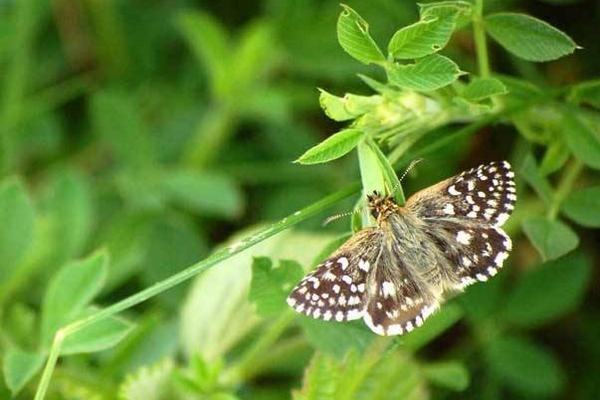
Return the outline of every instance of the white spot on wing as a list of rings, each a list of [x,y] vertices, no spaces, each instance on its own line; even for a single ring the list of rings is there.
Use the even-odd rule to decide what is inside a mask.
[[[459,230],[456,236],[456,240],[460,243],[465,245],[469,245],[471,241],[472,236],[468,233],[464,231],[461,230],[460,232]]]

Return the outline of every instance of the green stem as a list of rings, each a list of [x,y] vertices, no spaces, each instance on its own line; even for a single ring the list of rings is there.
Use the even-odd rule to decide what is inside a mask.
[[[555,219],[558,215],[561,204],[571,190],[575,181],[583,169],[583,164],[577,159],[573,159],[567,166],[565,171],[561,178],[553,197],[552,202],[547,215],[549,219]]]
[[[46,394],[50,380],[60,353],[61,345],[65,338],[82,329],[103,319],[121,312],[145,301],[189,279],[215,265],[300,222],[328,208],[347,197],[358,192],[359,184],[355,183],[273,224],[264,230],[248,238],[228,247],[222,249],[205,259],[168,278],[114,304],[87,317],[76,321],[60,329],[56,334],[36,393],[35,400],[43,400]]]
[[[476,49],[476,53],[479,69],[479,73],[481,77],[486,78],[490,76],[490,70],[487,46],[483,20],[483,0],[475,0],[473,16],[472,20],[475,45]]]
[[[241,381],[246,380],[253,374],[256,364],[263,356],[271,348],[281,335],[294,319],[296,315],[290,310],[286,310],[269,328],[241,357],[237,364],[229,370],[227,381],[235,384]]]

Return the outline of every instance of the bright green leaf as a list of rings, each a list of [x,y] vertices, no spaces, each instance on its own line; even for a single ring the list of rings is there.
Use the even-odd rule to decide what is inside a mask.
[[[57,272],[50,281],[43,300],[41,331],[42,343],[47,346],[51,343],[53,336],[58,329],[73,321],[100,291],[104,283],[107,271],[108,257],[104,251],[99,251],[82,260],[72,262],[66,265]]]
[[[484,349],[487,363],[496,376],[509,387],[525,395],[534,396],[547,396],[556,395],[565,383],[565,377],[559,363],[553,355],[533,342],[523,338],[513,337],[498,337],[487,345]]]
[[[562,204],[562,211],[572,220],[583,226],[590,227],[600,227],[600,186],[595,186],[571,192],[567,197]]]
[[[539,217],[534,217],[523,220],[523,230],[531,242],[541,255],[543,260],[552,260],[570,252],[578,246],[579,242],[578,236],[565,224],[557,220],[551,220]]]
[[[562,114],[562,127],[559,131],[563,136],[564,141],[576,157],[591,168],[600,169],[600,134],[595,129],[591,127],[589,121],[585,120],[575,109],[565,108]]]
[[[26,385],[41,368],[45,358],[43,354],[39,354],[27,352],[14,348],[10,348],[3,357],[3,372],[6,383],[11,392],[15,395]]]
[[[513,13],[498,13],[485,16],[485,28],[489,35],[508,51],[525,60],[540,62],[553,60],[572,53],[578,46],[569,36],[545,22],[525,14]]]
[[[361,142],[358,147],[358,153],[360,169],[361,179],[363,187],[363,192],[365,196],[376,191],[380,193],[386,193],[386,179],[385,172],[381,167],[380,161],[378,156],[373,149],[373,147],[364,142]]]
[[[107,349],[116,345],[130,333],[133,328],[133,325],[121,318],[111,316],[98,321],[66,337],[61,347],[61,354],[75,354],[95,352]],[[89,315],[98,309],[92,308],[76,318],[79,319]]]
[[[385,58],[376,44],[368,32],[368,24],[358,13],[348,6],[342,4],[343,10],[340,14],[337,24],[337,30],[338,40],[342,48],[350,55],[359,61],[366,64],[385,61]]]
[[[387,70],[389,82],[402,88],[423,91],[428,91],[435,90],[448,85],[456,80],[463,73],[453,61],[446,57],[436,54],[419,59],[414,64],[395,64],[388,66]]]
[[[349,128],[336,133],[317,145],[308,150],[295,161],[301,164],[314,164],[327,162],[342,157],[356,147],[363,137],[364,135],[363,131],[361,130]]]
[[[229,177],[221,173],[208,171],[176,169],[162,175],[161,186],[164,194],[170,201],[200,215],[232,218],[240,215],[243,209],[243,199],[241,191],[234,181]]]
[[[414,59],[435,53],[446,46],[454,29],[456,20],[459,10],[454,7],[439,7],[430,9],[423,19],[411,25],[402,28],[393,35],[388,45],[388,51],[393,58],[400,59]]]
[[[293,287],[300,281],[304,274],[302,267],[296,262],[288,260],[282,260],[278,267],[273,267],[270,259],[265,257],[254,258],[252,266],[252,279],[249,298],[256,306],[258,313],[264,316],[269,316],[281,313],[287,310],[286,299]]]
[[[490,97],[508,93],[506,87],[500,80],[493,78],[478,78],[471,81],[463,90],[461,94],[467,100],[475,102],[483,100]]]
[[[571,89],[569,96],[569,101],[579,104],[587,104],[592,106],[596,108],[600,108],[600,80],[594,80],[590,81],[587,81],[574,85]]]
[[[174,369],[174,363],[171,359],[166,359],[161,362],[150,367],[146,366],[142,367],[133,373],[127,376],[124,382],[119,389],[119,400],[160,400],[170,398],[176,398],[171,386],[172,382],[171,376]]]
[[[3,181],[0,186],[0,282],[10,277],[19,266],[31,244],[33,237],[35,218],[33,207],[23,186],[18,180],[12,178]]]
[[[570,151],[563,141],[558,138],[554,142],[549,145],[545,152],[541,163],[539,168],[539,172],[544,176],[551,174],[559,170],[564,166],[570,155]]]
[[[370,111],[382,102],[381,96],[362,96],[351,94],[347,94],[343,97],[335,96],[319,88],[320,92],[319,100],[322,108],[327,116],[336,121],[344,121],[353,119]]]
[[[587,257],[579,251],[556,260],[545,263],[527,274],[517,282],[515,287],[504,301],[504,308],[502,312],[503,319],[512,324],[530,328],[552,321],[575,310],[582,300],[591,277],[592,265]]]
[[[429,363],[422,366],[422,371],[425,377],[432,383],[444,388],[456,391],[463,391],[468,387],[470,379],[469,378],[469,373],[463,364],[457,361],[443,361],[441,362]]]

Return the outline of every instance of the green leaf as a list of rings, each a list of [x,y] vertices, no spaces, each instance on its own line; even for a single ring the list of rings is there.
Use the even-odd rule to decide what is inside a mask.
[[[71,262],[59,270],[50,281],[43,300],[42,309],[41,336],[43,345],[49,346],[56,331],[76,318],[100,291],[104,283],[107,271],[108,257],[104,251],[99,251],[82,260]]]
[[[561,169],[564,165],[570,156],[570,152],[568,148],[563,141],[558,138],[553,142],[549,145],[546,150],[543,158],[539,168],[540,175],[546,176],[555,172]]]
[[[519,166],[519,175],[523,177],[527,183],[531,186],[542,200],[548,206],[552,203],[553,191],[547,179],[541,173],[531,152],[527,152]]]
[[[519,57],[529,61],[541,62],[553,60],[572,53],[578,46],[569,36],[545,22],[533,17],[524,14],[514,13],[497,13],[486,16],[484,20],[486,30],[489,35],[507,50]]]
[[[405,201],[405,197],[403,191],[399,178],[398,178],[394,169],[387,158],[376,143],[374,141],[370,140],[367,142],[373,153],[377,158],[379,165],[379,167],[383,173],[384,178],[388,189],[387,193],[389,193],[394,196],[399,205],[404,205]]]
[[[344,357],[350,350],[357,350],[361,352],[368,346],[375,337],[375,335],[365,327],[362,321],[356,321],[340,323],[328,321],[318,320],[302,315],[298,315],[299,323],[302,328],[307,341],[317,350],[340,359]]]
[[[544,260],[553,260],[575,249],[579,243],[579,237],[567,225],[557,220],[550,220],[540,217],[534,217],[523,220],[523,230],[527,236]]]
[[[600,227],[600,186],[595,186],[571,192],[567,197],[562,204],[562,211],[572,220],[583,226],[590,227]]]
[[[3,370],[4,378],[8,387],[11,391],[14,396],[29,382],[42,367],[45,357],[41,354],[26,352],[19,349],[10,348],[3,357]]]
[[[326,400],[333,399],[337,385],[338,373],[334,360],[327,356],[316,352],[305,370],[301,390],[294,391],[292,396],[293,400]]]
[[[506,86],[500,80],[493,78],[476,78],[471,81],[463,90],[461,94],[463,97],[469,101],[477,102],[488,98],[494,96],[505,94],[507,93]]]
[[[504,307],[501,313],[503,319],[511,324],[529,328],[545,324],[570,313],[578,307],[584,297],[586,289],[592,276],[592,265],[589,259],[581,252],[577,252],[539,266],[519,280],[504,302]]]
[[[337,32],[338,40],[342,48],[351,56],[361,62],[366,64],[386,61],[383,54],[368,32],[368,24],[359,14],[347,5],[342,4],[343,10],[340,14],[337,24]]]
[[[422,371],[427,380],[441,387],[456,391],[463,391],[468,387],[470,379],[468,371],[462,363],[457,361],[443,361],[441,362],[429,363],[422,366]]]
[[[147,168],[154,162],[155,152],[154,144],[144,125],[133,96],[123,91],[115,90],[103,90],[95,93],[91,100],[91,118],[94,129],[99,138],[109,144],[117,159],[126,166],[134,169]]]
[[[304,274],[302,267],[296,262],[288,260],[284,260],[280,261],[279,266],[275,268],[269,258],[265,257],[259,257],[253,259],[252,268],[252,279],[249,298],[256,306],[258,313],[264,316],[270,316],[275,315],[287,310],[286,299],[291,290],[300,280]]]
[[[351,94],[347,94],[343,97],[335,96],[319,88],[320,93],[319,100],[321,106],[327,116],[336,121],[344,121],[353,119],[370,111],[382,102],[382,97],[377,95],[373,96],[363,96]]]
[[[403,346],[415,351],[421,348],[442,334],[462,318],[463,313],[460,307],[455,304],[450,303],[444,305],[440,310],[432,315],[424,322],[423,326],[405,335],[398,339],[399,343]]]
[[[423,57],[434,53],[440,50],[446,46],[455,27],[455,23],[459,10],[454,7],[439,7],[429,9],[424,18],[413,24],[402,28],[393,35],[388,45],[388,51],[391,56],[397,59],[414,59]]]
[[[551,396],[559,393],[565,382],[565,375],[558,362],[553,355],[533,342],[522,338],[506,336],[495,339],[484,348],[487,362],[489,367],[500,380],[508,386],[524,395],[537,396]]]
[[[230,78],[232,50],[232,45],[225,29],[216,18],[208,13],[193,11],[187,11],[178,16],[177,25],[182,35],[196,58],[205,68],[208,74],[211,87],[213,93],[216,97],[221,98],[229,94],[232,90],[232,84],[234,83]]]
[[[130,333],[133,328],[132,324],[121,318],[112,316],[101,320],[78,331],[66,337],[61,348],[61,355],[96,352],[113,347],[126,337]],[[79,315],[76,319],[82,318],[91,314],[97,308],[91,308],[83,314]]]
[[[208,171],[176,169],[163,174],[161,181],[161,187],[165,196],[171,202],[200,215],[233,218],[240,215],[243,209],[244,203],[241,191],[234,181],[229,177],[221,173]]]
[[[378,156],[370,145],[364,142],[361,142],[358,147],[358,154],[361,178],[364,195],[370,194],[377,190],[380,193],[386,193],[386,179],[385,172],[381,167],[380,161]]]
[[[588,81],[577,84],[572,87],[569,94],[569,101],[579,104],[587,104],[600,109],[600,80],[591,80],[593,81]]]
[[[456,80],[463,73],[453,61],[446,57],[435,54],[417,60],[414,64],[393,64],[388,66],[387,70],[388,78],[390,83],[402,88],[420,91],[428,91],[435,90],[448,85]]]
[[[364,135],[363,131],[361,130],[349,128],[336,133],[317,145],[311,148],[298,158],[295,162],[307,165],[327,162],[339,158],[348,153],[360,142]]]
[[[587,120],[575,110],[570,108],[564,108],[562,115],[562,127],[559,131],[563,136],[564,141],[576,157],[591,168],[600,169],[600,134],[593,128],[592,128]]]
[[[13,275],[26,254],[31,245],[33,237],[35,219],[34,210],[26,192],[20,181],[16,179],[10,178],[0,183],[0,283]]]

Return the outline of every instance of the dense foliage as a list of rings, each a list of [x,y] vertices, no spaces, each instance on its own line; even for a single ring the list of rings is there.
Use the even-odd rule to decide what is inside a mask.
[[[309,0],[228,2],[79,0],[13,0],[0,3],[0,316],[0,398],[157,400],[164,399],[407,399],[594,398],[600,390],[599,302],[595,290],[600,218],[600,81],[594,79],[600,65],[596,2],[579,0],[444,1],[419,4],[409,1],[332,2]],[[505,226],[515,245],[505,268],[488,283],[475,285],[450,301],[422,327],[402,337],[377,337],[362,324],[315,321],[292,312],[284,301],[293,284],[370,219],[359,212],[323,227],[322,220],[338,212],[364,209],[364,192],[393,192],[400,203],[416,190],[485,161],[509,159],[515,168],[519,198],[513,216]],[[411,161],[422,158],[399,185],[398,177]]]

